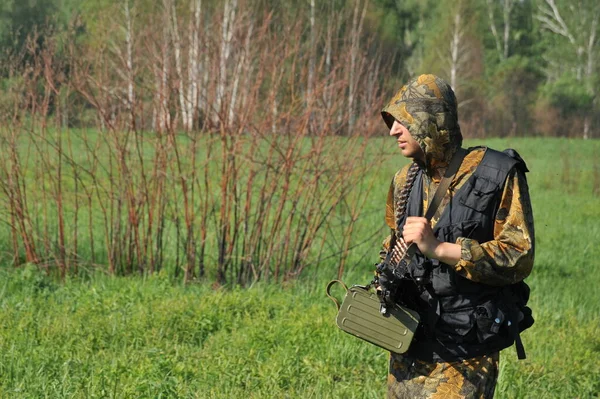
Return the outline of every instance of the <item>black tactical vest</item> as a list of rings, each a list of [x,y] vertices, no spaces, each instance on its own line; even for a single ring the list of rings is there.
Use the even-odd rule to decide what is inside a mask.
[[[529,287],[523,282],[504,287],[497,287],[471,281],[457,274],[451,266],[426,258],[418,251],[409,269],[412,279],[406,280],[400,290],[399,301],[420,312],[422,324],[408,353],[427,361],[451,361],[492,353],[512,345],[519,332],[533,324],[530,309],[525,307],[529,294]],[[469,179],[456,193],[442,213],[433,231],[440,241],[455,243],[458,237],[471,238],[481,243],[493,240],[493,227],[507,176],[513,167],[520,168],[523,173],[527,171],[525,163],[513,149],[503,152],[487,149],[482,161]],[[422,216],[423,192],[421,170],[415,180],[407,205],[406,216]],[[404,225],[405,217],[399,227]]]

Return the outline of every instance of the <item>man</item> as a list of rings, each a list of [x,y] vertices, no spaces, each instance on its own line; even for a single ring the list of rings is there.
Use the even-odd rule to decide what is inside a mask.
[[[529,289],[522,281],[531,272],[534,258],[534,234],[533,219],[525,173],[527,169],[524,162],[514,150],[499,152],[483,147],[461,150],[462,138],[457,115],[457,103],[452,87],[435,75],[422,75],[406,84],[383,110],[382,115],[403,156],[415,161],[395,174],[389,191],[386,210],[386,222],[392,230],[394,249],[401,250],[413,243],[419,248],[401,278],[389,280],[380,276],[380,290],[391,294],[393,301],[414,309],[420,314],[421,322],[409,349],[404,355],[392,353],[388,378],[388,398],[492,398],[498,375],[499,351],[516,342],[520,359],[524,356],[519,333],[534,322],[526,305]],[[423,217],[454,155],[465,156],[430,221]],[[384,246],[389,251],[390,239]]]

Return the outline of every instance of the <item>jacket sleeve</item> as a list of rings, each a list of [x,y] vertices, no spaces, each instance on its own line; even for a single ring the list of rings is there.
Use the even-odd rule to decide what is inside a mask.
[[[455,266],[455,272],[473,281],[491,285],[499,286],[511,284],[521,281],[529,275],[532,269],[534,260],[534,231],[533,216],[527,183],[524,174],[515,167],[508,175],[495,221],[494,230],[494,240],[482,243],[472,239],[460,237],[455,242],[461,246],[461,259]]]

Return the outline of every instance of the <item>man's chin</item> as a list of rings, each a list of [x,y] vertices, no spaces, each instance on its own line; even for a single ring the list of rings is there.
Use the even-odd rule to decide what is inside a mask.
[[[408,149],[402,149],[401,152],[402,156],[406,157],[407,158],[415,158],[417,155],[415,151],[412,151]]]

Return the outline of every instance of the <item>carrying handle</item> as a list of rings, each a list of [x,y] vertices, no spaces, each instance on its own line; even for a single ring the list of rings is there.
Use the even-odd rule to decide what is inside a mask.
[[[342,286],[345,290],[347,293],[348,289],[347,287],[342,281],[338,280],[333,280],[328,283],[328,284],[326,288],[326,293],[329,298],[334,302],[336,306],[338,311],[339,311],[340,307],[340,305],[337,299],[331,295],[330,290],[333,285],[337,283],[341,284]]]

